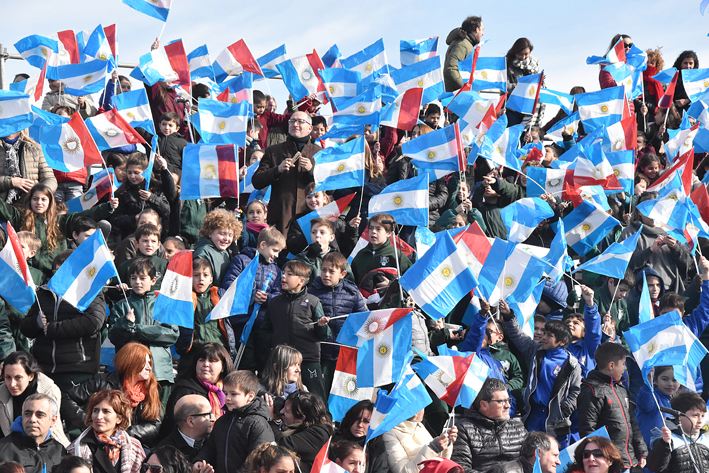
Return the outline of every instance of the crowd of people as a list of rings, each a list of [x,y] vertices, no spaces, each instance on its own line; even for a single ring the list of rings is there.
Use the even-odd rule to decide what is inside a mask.
[[[449,315],[436,321],[399,290],[398,279],[417,262],[415,228],[401,226],[387,213],[368,214],[368,201],[394,183],[417,175],[417,165],[401,151],[403,144],[458,120],[438,103],[422,104],[419,122],[411,131],[365,126],[365,181],[362,187],[325,192],[316,190],[312,171],[329,125],[314,94],[298,104],[290,100],[281,114],[274,98],[255,89],[245,148],[239,149],[240,180],[256,162],[253,197],[180,200],[183,151],[197,132],[186,119],[211,92],[204,84],[193,83],[191,113],[166,82],[146,87],[159,145],[149,186],[144,185],[150,146],[129,146],[102,152],[119,188],[88,210],[69,213],[66,202],[83,194],[92,182],[92,168],[66,173],[50,168],[39,145],[26,129],[0,139],[0,218],[15,228],[36,288],[36,303],[24,314],[0,298],[0,472],[55,473],[233,473],[317,473],[316,456],[329,441],[328,458],[349,473],[438,473],[531,472],[538,463],[543,473],[556,473],[562,450],[576,444],[565,472],[603,473],[638,472],[709,472],[709,436],[706,425],[709,364],[694,374],[691,386],[679,385],[672,366],[656,366],[648,385],[622,333],[639,322],[640,297],[646,282],[654,316],[679,310],[688,329],[704,344],[709,338],[709,264],[702,255],[709,247],[700,237],[696,253],[637,208],[658,194],[646,191],[674,162],[663,145],[680,126],[691,103],[679,77],[670,108],[658,106],[665,87],[652,77],[665,67],[660,48],[648,51],[643,98],[629,103],[637,122],[633,191],[605,195],[609,213],[620,222],[587,255],[568,254],[583,262],[641,231],[624,278],[611,278],[588,271],[544,281],[530,337],[506,300],[493,307],[482,297],[473,318],[465,317],[473,295],[464,297]],[[382,435],[368,441],[369,426],[375,423],[375,397],[358,402],[336,423],[327,407],[340,351],[336,341],[348,314],[396,307],[412,307],[412,346],[427,356],[436,356],[441,345],[476,354],[491,370],[470,407],[455,409],[455,425],[449,423],[452,411],[431,389],[432,404]],[[477,224],[489,239],[509,237],[500,210],[527,196],[526,175],[470,155],[467,171],[443,176],[429,184],[429,229],[436,233]],[[112,250],[119,278],[110,282],[82,312],[45,285],[77,247],[99,230]],[[155,302],[172,256],[192,248],[194,325],[191,329],[156,320]],[[530,116],[502,107],[510,125],[526,125],[519,145],[542,144],[544,153],[521,168],[550,167],[584,136],[583,123],[575,133],[564,128],[563,144],[545,136],[567,113],[545,120],[543,106]],[[111,110],[114,96],[131,90],[132,82],[114,72],[98,102],[64,93],[61,81],[51,80],[41,108],[59,115],[89,117]],[[464,86],[458,63],[469,57],[485,33],[482,18],[471,15],[448,35],[443,70],[445,89],[451,93]],[[217,320],[207,318],[222,296],[255,258],[258,262],[248,312]],[[520,37],[506,54],[508,95],[523,77],[541,71],[531,40]],[[549,249],[554,237],[554,223],[574,209],[561,195],[542,195],[555,214],[535,228],[525,243]],[[351,205],[335,218],[316,217],[304,227],[302,217],[352,193]],[[678,70],[699,68],[697,54],[685,50],[674,63]],[[708,167],[697,151],[691,188],[699,189]],[[101,351],[108,341],[116,348],[109,368],[101,364]],[[618,85],[603,65],[598,80],[601,89]],[[621,40],[627,52],[633,45],[630,35],[616,35],[608,50]],[[238,342],[245,329],[252,331],[242,351]],[[138,128],[148,144],[151,133]],[[270,201],[261,191],[271,186]],[[586,90],[574,86],[572,96]]]

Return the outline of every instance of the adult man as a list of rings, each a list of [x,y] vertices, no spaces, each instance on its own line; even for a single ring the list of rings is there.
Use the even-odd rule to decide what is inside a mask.
[[[313,169],[314,163],[313,156],[322,148],[312,143],[310,135],[313,127],[311,117],[304,112],[295,112],[288,121],[289,126],[288,130],[289,136],[285,142],[267,148],[257,170],[255,171],[252,182],[256,189],[264,189],[271,184],[271,196],[267,221],[269,225],[274,226],[286,236],[292,217],[307,210],[305,198],[307,185],[313,182]]]
[[[174,417],[176,425],[168,437],[163,440],[158,446],[170,445],[181,451],[188,459],[191,462],[198,452],[203,442],[212,431],[216,419],[213,414],[208,400],[204,396],[192,394],[184,396],[176,402],[174,412]]]
[[[480,41],[484,33],[484,28],[481,17],[475,16],[470,16],[464,20],[460,28],[456,28],[450,32],[446,39],[447,49],[443,67],[444,82],[446,91],[451,92],[460,89],[463,85],[463,81],[460,75],[458,62],[466,59],[472,52],[474,48]]]
[[[519,459],[493,466],[487,473],[532,473],[538,450],[542,473],[556,473],[557,466],[561,464],[559,460],[559,445],[555,438],[545,433],[535,431],[531,431],[527,435],[522,443]]]
[[[451,459],[463,467],[466,473],[476,473],[485,472],[496,463],[512,461],[518,459],[526,430],[520,422],[511,420],[509,415],[510,401],[506,384],[501,380],[494,378],[487,378],[482,387],[471,408],[467,410],[464,417],[457,422],[458,436],[455,442]]]
[[[51,436],[50,431],[58,417],[58,406],[55,400],[45,394],[37,393],[28,397],[23,404],[21,425],[13,424],[11,434],[0,441],[0,457],[5,461],[15,461],[22,465],[27,473],[41,473],[46,464],[46,471],[50,471],[54,465],[59,463],[62,456],[66,454],[65,448]]]

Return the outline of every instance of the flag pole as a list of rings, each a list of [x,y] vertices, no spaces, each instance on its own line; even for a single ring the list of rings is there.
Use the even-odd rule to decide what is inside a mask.
[[[666,420],[665,422],[665,417],[661,411],[661,409],[658,400],[657,400],[654,388],[654,367],[650,369],[651,390],[652,394],[659,412],[660,412],[664,426],[667,427]]]
[[[641,87],[642,91],[643,91],[642,96],[643,105],[647,108],[644,96],[644,78],[642,73],[640,76],[641,83]],[[647,114],[643,114],[644,121],[644,125],[643,132],[644,134],[647,130]]]
[[[395,258],[397,273],[397,282],[401,279],[401,274],[399,260],[399,251],[396,243],[397,239],[396,230],[396,223],[394,223],[394,229],[393,227],[394,233],[393,231],[394,236],[393,240],[395,252]],[[404,304],[403,289],[400,283],[399,284],[400,302]]]

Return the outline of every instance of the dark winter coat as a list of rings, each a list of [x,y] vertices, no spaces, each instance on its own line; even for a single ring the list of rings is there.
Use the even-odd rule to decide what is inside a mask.
[[[3,461],[11,462],[13,461],[22,465],[27,473],[43,473],[46,464],[46,471],[51,471],[52,467],[61,461],[62,456],[66,455],[66,451],[64,447],[51,436],[39,445],[36,444],[35,439],[28,437],[22,432],[13,431],[10,435],[0,440],[0,456]]]
[[[429,184],[429,226],[436,224],[442,213],[445,211],[449,196],[448,186],[444,177],[436,180]]]
[[[190,464],[193,464],[193,460],[196,456],[198,452],[194,447],[189,445],[179,431],[177,427],[173,427],[173,428],[169,435],[161,441],[156,448],[167,446],[172,446],[181,452],[187,459]]]
[[[305,472],[310,471],[315,458],[332,434],[332,428],[322,424],[316,424],[309,426],[301,424],[293,432],[288,435],[278,429],[275,423],[270,423],[274,434],[276,443],[295,452],[300,458],[300,471]]]
[[[346,256],[349,255],[359,239],[358,228],[348,225],[344,216],[334,220],[335,230],[335,240],[331,243],[336,246],[341,253]],[[286,246],[288,250],[291,254],[296,255],[305,250],[308,245],[308,241],[305,236],[301,227],[297,220],[302,217],[312,212],[308,209],[307,211],[294,216],[289,227]],[[353,198],[352,203],[356,200]]]
[[[146,202],[140,198],[139,191],[145,188],[144,182],[138,185],[132,185],[127,179],[116,192],[115,195],[119,200],[119,206],[114,212],[110,220],[113,227],[119,231],[122,238],[124,238],[136,231],[136,215],[146,208],[154,209],[158,214],[164,227],[169,222],[170,210],[170,204],[162,185],[153,185],[152,181],[150,186],[151,196]],[[161,172],[161,177],[164,181],[168,179],[173,180],[167,169]]]
[[[647,468],[656,473],[695,473],[692,456],[699,472],[709,471],[709,434],[703,431],[696,441],[687,436],[682,437],[681,428],[668,420],[667,425],[672,431],[671,443],[665,442],[659,437],[653,441],[651,450],[647,458]],[[690,456],[688,446],[691,450],[692,455]]]
[[[183,377],[178,377],[172,388],[170,396],[165,407],[165,411],[160,430],[159,438],[165,438],[171,432],[176,425],[174,419],[174,409],[178,400],[187,395],[196,394],[202,396],[209,401],[209,393],[208,388],[203,385],[195,376],[185,376]]]

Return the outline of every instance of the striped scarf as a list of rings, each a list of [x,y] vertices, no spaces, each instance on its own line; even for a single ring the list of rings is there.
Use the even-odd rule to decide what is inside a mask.
[[[209,392],[208,398],[209,400],[211,409],[215,416],[217,418],[221,417],[224,411],[223,407],[225,404],[225,395],[222,389],[222,381],[219,381],[214,385],[200,379],[200,381],[203,385],[208,388]]]
[[[104,445],[104,448],[109,459],[114,467],[116,466],[120,458],[121,445],[124,441],[124,437],[125,433],[121,430],[117,430],[114,436],[112,437],[94,431],[97,440]]]

